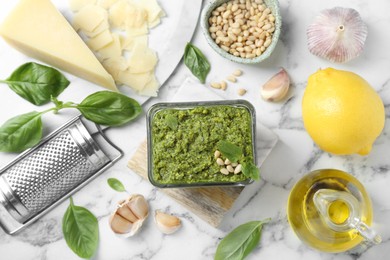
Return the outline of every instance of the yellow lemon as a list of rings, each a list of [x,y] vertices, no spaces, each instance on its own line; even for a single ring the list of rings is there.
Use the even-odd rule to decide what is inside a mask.
[[[332,68],[328,68],[316,72],[309,77],[307,86],[302,101],[302,115],[305,128],[316,144],[322,149],[330,153],[343,155],[356,153],[364,155],[368,154],[371,150],[372,145],[383,129],[385,120],[385,114],[383,102],[376,92],[363,78],[356,74],[348,71],[337,70]]]

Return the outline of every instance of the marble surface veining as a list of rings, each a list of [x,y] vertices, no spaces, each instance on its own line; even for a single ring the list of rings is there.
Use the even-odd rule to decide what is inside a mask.
[[[176,203],[126,167],[126,163],[146,136],[145,115],[141,116],[134,123],[107,131],[109,137],[125,151],[124,158],[73,196],[75,203],[86,207],[98,217],[100,232],[99,247],[94,259],[178,259],[195,260],[212,259],[219,241],[234,227],[244,222],[272,217],[272,221],[264,227],[260,244],[247,259],[332,260],[355,260],[388,259],[390,254],[390,136],[390,127],[387,121],[381,136],[377,139],[369,156],[334,156],[318,149],[304,130],[301,115],[301,100],[308,76],[319,68],[332,67],[353,71],[366,79],[379,93],[385,104],[387,120],[390,115],[390,40],[388,11],[390,7],[390,2],[386,0],[369,1],[357,0],[334,1],[280,0],[283,19],[283,33],[274,53],[267,61],[255,66],[234,64],[218,56],[207,44],[198,27],[192,42],[203,51],[213,65],[206,82],[220,81],[237,68],[242,69],[244,73],[235,84],[229,84],[227,91],[219,94],[230,99],[239,98],[235,91],[239,87],[247,88],[248,92],[243,98],[252,102],[262,123],[273,130],[279,136],[279,142],[261,168],[262,180],[247,187],[218,229],[210,226]],[[319,168],[335,168],[349,172],[360,180],[366,188],[372,199],[374,211],[374,227],[382,236],[383,242],[358,256],[345,253],[335,254],[322,253],[307,247],[297,238],[289,226],[286,217],[286,205],[290,190],[296,181],[308,172]],[[333,64],[309,54],[306,43],[306,29],[311,20],[320,10],[335,6],[351,7],[357,9],[368,26],[369,33],[364,52],[360,57],[346,64]],[[62,237],[61,220],[69,202],[65,202],[27,229],[15,236],[9,236],[0,230],[0,259],[79,259],[68,247]],[[115,237],[108,226],[108,218],[115,206],[115,202],[127,196],[109,188],[105,181],[111,177],[120,179],[130,193],[141,193],[146,197],[152,209],[159,209],[176,214],[182,219],[183,227],[173,235],[163,235],[157,229],[150,216],[139,234],[126,240]],[[268,103],[260,99],[259,87],[276,72],[283,66],[291,76],[292,84],[288,100],[280,103]],[[181,63],[169,80],[161,90],[158,98],[152,99],[143,106],[145,111],[154,103],[171,99],[185,79],[193,77],[186,67]],[[11,95],[6,87],[0,86],[0,104],[2,121],[14,115],[27,111],[33,107],[27,105],[22,108],[13,105],[10,100]],[[15,155],[0,154],[2,166]],[[83,85],[83,81],[72,76],[72,85]],[[9,76],[1,70],[7,67],[0,63],[0,78]],[[15,52],[16,59],[24,60]],[[69,111],[60,116],[71,116]]]

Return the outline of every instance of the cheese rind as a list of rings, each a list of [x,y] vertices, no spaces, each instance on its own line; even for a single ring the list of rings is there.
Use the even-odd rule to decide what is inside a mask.
[[[114,91],[118,91],[112,77],[103,67],[92,52],[62,15],[51,2],[50,0],[21,0],[10,14],[6,18],[0,28],[0,35],[11,45],[23,53],[58,68]]]

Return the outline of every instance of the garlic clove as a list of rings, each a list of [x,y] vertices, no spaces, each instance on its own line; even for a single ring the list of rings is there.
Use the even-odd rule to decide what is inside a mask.
[[[131,196],[127,199],[123,200],[118,203],[118,207],[115,211],[110,217],[109,222],[111,229],[117,234],[127,238],[136,234],[140,229],[145,219],[147,218],[149,210],[148,203],[142,195],[136,194]]]
[[[138,219],[139,218],[135,215],[127,204],[128,203],[123,203],[119,205],[118,204],[118,208],[116,212],[119,215],[131,222],[136,222]]]
[[[133,223],[129,221],[121,216],[115,213],[111,215],[109,222],[110,222],[110,226],[113,231],[118,234],[124,234],[130,232],[131,228],[132,230]]]
[[[128,201],[127,205],[138,219],[143,219],[147,217],[149,212],[148,204],[144,197],[141,195],[137,194],[132,196],[128,199]]]
[[[286,71],[282,68],[282,69],[265,83],[261,89],[261,95],[264,100],[277,102],[284,98],[288,92],[290,84],[290,79]]]
[[[155,213],[155,222],[158,228],[162,233],[167,234],[171,234],[177,231],[181,226],[181,221],[178,217],[156,210]]]
[[[312,24],[307,28],[308,47],[311,53],[318,56],[333,62],[343,63],[357,57],[362,53],[365,41],[367,37],[368,30],[366,25],[361,18],[359,13],[355,10],[351,8],[335,7],[335,8],[323,10],[314,20]]]

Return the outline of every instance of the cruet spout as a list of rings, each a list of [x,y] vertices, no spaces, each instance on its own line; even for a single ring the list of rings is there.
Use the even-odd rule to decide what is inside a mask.
[[[353,229],[358,233],[368,242],[374,244],[379,244],[382,240],[380,236],[371,228],[361,220],[361,210],[359,201],[352,194],[348,192],[329,189],[320,189],[313,195],[314,204],[318,211],[324,223],[333,230],[339,232],[345,232]]]

